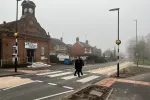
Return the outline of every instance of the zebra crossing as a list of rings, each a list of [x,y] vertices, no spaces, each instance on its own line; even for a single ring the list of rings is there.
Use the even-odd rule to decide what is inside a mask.
[[[56,80],[59,76],[59,79],[66,80],[64,81],[75,79],[75,82],[82,83],[90,82],[91,81],[100,77],[102,76],[98,75],[92,75],[89,73],[84,74],[84,75],[79,78],[77,77],[79,76],[75,76],[73,75],[74,73],[69,71],[65,72],[67,71],[49,71],[51,72],[41,73],[35,74],[38,76],[43,76],[51,78],[56,78]]]

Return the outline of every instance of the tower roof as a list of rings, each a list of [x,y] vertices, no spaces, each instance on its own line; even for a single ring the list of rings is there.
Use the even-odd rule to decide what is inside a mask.
[[[32,1],[28,0],[24,0],[21,5],[22,6],[28,4],[33,6],[36,7],[35,3]]]

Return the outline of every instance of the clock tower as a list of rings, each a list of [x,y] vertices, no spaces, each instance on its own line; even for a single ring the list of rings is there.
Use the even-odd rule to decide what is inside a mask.
[[[22,3],[22,15],[31,14],[35,16],[35,8],[36,6],[34,2],[29,0],[24,0]]]

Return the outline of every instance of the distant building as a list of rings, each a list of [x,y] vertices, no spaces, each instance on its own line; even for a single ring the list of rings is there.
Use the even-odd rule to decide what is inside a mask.
[[[89,44],[87,39],[86,42],[80,42],[78,37],[77,36],[76,41],[72,46],[71,51],[71,55],[74,56],[88,56],[92,54],[92,48]]]
[[[72,44],[67,44],[67,51],[70,56],[72,56],[71,53]]]
[[[63,42],[63,38],[61,37],[60,39],[52,38],[51,39],[51,51],[50,55],[51,63],[57,63],[62,62],[66,59],[69,59],[68,46]]]
[[[95,46],[96,47],[92,47],[92,55],[94,55],[100,57],[102,56],[102,52],[101,49],[99,49]]]
[[[48,33],[48,36],[45,30],[44,30],[38,22],[35,16],[35,8],[36,6],[34,2],[30,1],[26,1],[24,0],[22,3],[22,15],[20,19],[18,21],[18,35],[19,33],[18,42],[18,57],[19,63],[32,62],[32,61],[35,62],[35,61],[40,62],[49,62],[50,44],[50,37]],[[3,24],[0,24],[0,58],[3,62],[3,64],[8,63],[13,63],[14,55],[15,51],[14,48],[15,42],[16,44],[14,35],[16,27],[16,21],[10,22],[5,22],[5,20]]]
[[[54,53],[61,54],[59,53],[64,54],[68,54],[67,49],[67,45],[63,42],[63,38],[61,37],[60,39],[52,38],[51,39],[51,53]]]

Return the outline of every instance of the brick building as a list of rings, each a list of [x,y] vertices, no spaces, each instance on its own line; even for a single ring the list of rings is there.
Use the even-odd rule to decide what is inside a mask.
[[[80,42],[78,37],[77,36],[75,44],[72,45],[71,51],[71,55],[74,56],[88,56],[92,54],[92,48],[89,44],[87,39],[86,42]]]
[[[19,63],[30,62],[34,61],[35,62],[49,62],[50,46],[50,42],[51,40],[49,34],[47,35],[46,31],[41,27],[37,20],[35,16],[35,10],[36,6],[34,2],[30,1],[26,1],[24,0],[22,3],[22,15],[20,19],[18,21],[18,35],[19,33],[18,42],[18,57]],[[2,24],[0,24],[0,59],[2,60],[3,64],[6,63],[13,63],[14,57],[13,55],[14,51],[13,46],[14,48],[15,43],[15,39],[14,35],[15,31],[15,27],[16,21],[12,21],[14,22],[5,22]]]

